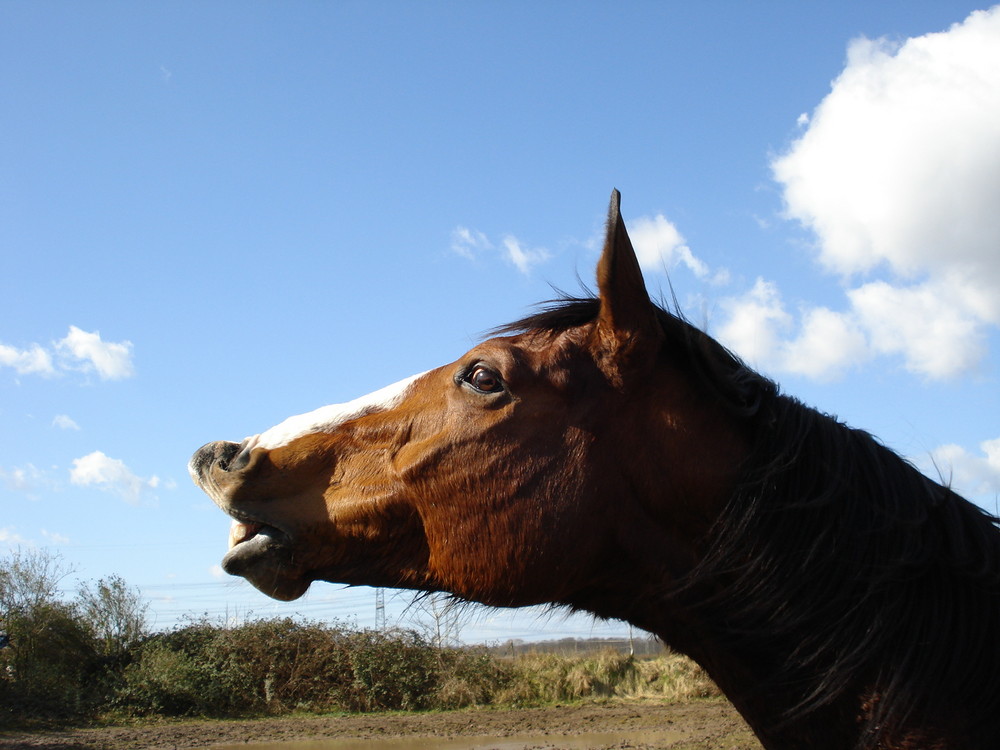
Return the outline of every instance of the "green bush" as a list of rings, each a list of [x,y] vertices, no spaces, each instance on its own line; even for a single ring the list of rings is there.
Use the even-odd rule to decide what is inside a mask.
[[[138,715],[159,715],[176,716],[201,713],[206,707],[205,695],[202,690],[206,680],[193,657],[181,650],[172,649],[165,643],[158,639],[147,644],[136,659],[125,669],[122,683],[115,700],[116,705]]]
[[[286,619],[257,621],[230,629],[204,622],[148,639],[127,669],[115,704],[120,710],[137,715],[192,715],[221,717],[339,709],[354,712],[389,710],[451,709],[477,705],[529,706],[591,698],[624,697],[656,697],[679,700],[720,694],[701,669],[685,658],[672,654],[643,661],[612,651],[584,656],[529,654],[510,660],[472,649],[435,649],[416,632],[356,630]]]
[[[229,716],[280,712],[313,701],[307,685],[321,680],[322,647],[330,640],[325,632],[317,639],[311,629],[288,620],[256,621],[233,629],[204,622],[195,623],[179,630],[154,636],[140,646],[138,658],[126,670],[124,684],[116,698],[117,708],[139,714]]]
[[[428,708],[438,681],[437,652],[419,635],[412,631],[394,631],[382,632],[365,630],[350,634],[344,641],[344,676],[350,674],[350,679],[337,682],[334,686],[334,699],[342,708],[352,711],[395,710],[410,710]]]
[[[286,619],[257,621],[229,629],[203,622],[151,638],[139,649],[139,655],[125,671],[124,682],[115,699],[118,709],[138,714],[225,716],[284,713],[293,710],[321,711],[336,708],[352,711],[403,710],[430,707],[439,678],[437,653],[418,635],[409,631],[354,631]]]
[[[5,650],[0,668],[4,672],[0,684],[0,723],[11,724],[30,717],[43,719],[74,718],[90,714],[100,699],[92,679],[97,671],[98,661],[88,629],[72,607],[54,602],[38,604],[29,610],[9,614],[6,619],[12,647]]]
[[[289,619],[255,621],[235,628],[219,630],[210,656],[220,680],[230,695],[239,696],[238,703],[231,708],[258,713],[279,713],[295,709],[321,710],[330,707],[329,685],[338,678],[342,658],[338,642],[344,637],[341,628],[298,622]]]
[[[0,559],[0,630],[10,637],[8,647],[0,650],[0,725],[22,724],[38,720],[76,720],[89,717],[105,709],[120,687],[124,672],[132,658],[132,649],[145,632],[145,607],[137,591],[129,588],[121,577],[98,581],[94,588],[84,585],[75,600],[65,601],[60,594],[61,582],[72,572],[58,556],[44,550],[18,550]]]
[[[478,705],[520,706],[614,696],[657,696],[671,701],[720,694],[702,670],[689,660],[673,654],[642,661],[612,651],[586,656],[529,653],[509,660],[478,649],[440,648],[441,631],[435,631],[436,645],[412,630],[373,631],[285,619],[259,620],[232,627],[200,620],[173,631],[148,635],[145,623],[146,608],[138,593],[117,576],[80,587],[75,601],[60,600],[58,583],[70,572],[53,555],[31,551],[14,554],[0,564],[0,628],[10,635],[10,647],[0,650],[0,726],[43,720],[84,720],[104,715],[221,717],[282,714],[294,711],[357,711],[447,709]]]

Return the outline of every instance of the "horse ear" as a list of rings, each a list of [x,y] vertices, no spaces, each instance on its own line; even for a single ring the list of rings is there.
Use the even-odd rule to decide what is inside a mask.
[[[619,385],[623,383],[628,372],[643,368],[654,359],[662,341],[663,333],[657,320],[656,309],[648,295],[637,258],[620,213],[620,192],[614,189],[611,197],[604,248],[597,267],[597,276],[600,304],[600,310],[594,331],[593,345],[603,370]]]

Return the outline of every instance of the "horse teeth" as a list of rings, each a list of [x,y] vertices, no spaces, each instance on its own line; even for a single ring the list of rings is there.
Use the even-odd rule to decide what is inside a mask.
[[[233,520],[230,527],[229,534],[229,549],[257,535],[265,527],[261,524],[252,522],[244,522]]]
[[[251,531],[248,525],[233,519],[229,533],[229,547],[231,548],[243,541],[249,536]]]

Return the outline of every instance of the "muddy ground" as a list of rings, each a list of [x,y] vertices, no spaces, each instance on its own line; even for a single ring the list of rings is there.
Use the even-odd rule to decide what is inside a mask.
[[[620,701],[513,710],[479,709],[434,713],[400,713],[264,719],[260,720],[167,722],[141,725],[37,732],[0,733],[0,748],[7,750],[121,750],[137,748],[183,750],[238,743],[250,748],[257,743],[358,738],[377,748],[379,739],[485,737],[503,739],[502,746],[551,750],[560,748],[560,738],[578,737],[590,745],[587,735],[613,735],[620,732],[621,737],[594,739],[593,748],[700,750],[758,750],[762,748],[733,708],[723,700],[706,700],[683,704],[665,704],[647,701]]]

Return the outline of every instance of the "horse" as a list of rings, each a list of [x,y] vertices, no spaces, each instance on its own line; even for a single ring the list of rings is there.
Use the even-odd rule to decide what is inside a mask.
[[[211,442],[195,452],[188,467],[194,480],[232,520],[223,568],[278,600],[294,600],[316,581],[439,592],[501,608],[545,604],[631,622],[702,665],[768,749],[982,749],[1000,747],[1000,536],[998,519],[923,474],[870,435],[802,404],[674,311],[651,301],[613,192],[594,296],[563,297],[500,329],[456,360],[350,402],[296,416],[241,442]]]

